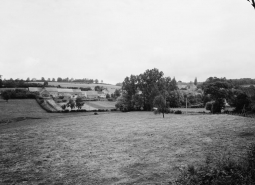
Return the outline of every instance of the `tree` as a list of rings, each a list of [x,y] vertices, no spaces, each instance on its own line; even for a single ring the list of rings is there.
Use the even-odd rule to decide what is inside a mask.
[[[44,83],[45,79],[44,76],[43,78],[42,76],[41,81],[43,81]]]
[[[26,82],[30,82],[30,78],[28,77],[26,80]]]
[[[127,98],[127,94],[123,94],[123,95],[117,98],[117,103],[116,101],[115,107],[121,111],[125,112],[129,110],[130,110],[130,106],[129,108],[130,105]]]
[[[95,91],[103,91],[104,89],[104,87],[103,86],[99,87],[101,86],[95,86]]]
[[[3,99],[6,100],[7,103],[8,101],[11,97],[11,91],[3,91],[2,94],[1,94]]]
[[[75,104],[74,100],[70,99],[68,103],[67,102],[67,107],[70,107],[71,109],[75,108]]]
[[[118,98],[120,95],[120,90],[119,89],[115,89],[114,94],[115,98]]]
[[[81,97],[77,97],[75,103],[76,103],[76,107],[79,109],[81,109],[81,108],[84,104],[84,102],[83,102]]]
[[[101,80],[101,83],[103,83],[103,80]]]
[[[98,79],[95,79],[95,83],[98,84]]]
[[[132,105],[133,105],[135,110],[141,110],[142,106],[143,108],[143,102],[144,104],[142,95],[138,94],[134,94],[136,95],[133,95],[132,100]]]
[[[46,81],[45,80],[43,86],[48,86],[48,82]]]
[[[110,97],[110,95],[108,94],[106,94],[106,98],[109,99]]]
[[[49,77],[47,81],[51,81]]]
[[[58,77],[57,80],[57,82],[62,82],[62,78],[60,77]]]
[[[249,1],[254,8],[255,8],[255,1],[253,0],[246,0]]]
[[[197,85],[197,76],[194,81],[194,85]]]
[[[231,105],[231,106],[235,107],[235,111],[241,111],[245,106],[245,109],[249,108],[251,101],[247,94],[244,92],[240,90],[235,90],[233,93],[232,97],[229,102]]]
[[[55,78],[52,78],[52,82],[55,82]]]
[[[164,119],[164,115],[166,107],[166,102],[165,98],[161,95],[157,95],[159,96],[156,96],[153,102],[153,105],[157,108],[156,113],[162,113],[163,115],[163,117]]]
[[[1,78],[0,81],[0,89],[3,85],[3,82]]]
[[[225,77],[220,79],[215,77],[213,78],[211,77],[206,80],[206,81],[203,85],[204,90],[204,94],[209,96],[214,102],[213,107],[214,112],[212,113],[220,113],[222,108],[226,107],[225,106],[225,100],[230,98],[230,92],[231,84],[228,83]]]

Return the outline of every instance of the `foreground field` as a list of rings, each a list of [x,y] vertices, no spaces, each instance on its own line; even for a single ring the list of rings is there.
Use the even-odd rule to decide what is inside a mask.
[[[242,156],[246,148],[255,138],[254,134],[255,130],[254,119],[248,118],[225,115],[181,115],[167,114],[164,120],[160,115],[155,115],[150,112],[133,112],[131,113],[117,113],[94,115],[83,117],[77,117],[34,120],[28,120],[0,126],[0,138],[1,142],[0,153],[0,184],[105,184],[168,184],[168,182],[176,177],[179,167],[188,164],[199,164],[205,161],[205,157],[210,154],[218,156],[228,150],[234,157]]]

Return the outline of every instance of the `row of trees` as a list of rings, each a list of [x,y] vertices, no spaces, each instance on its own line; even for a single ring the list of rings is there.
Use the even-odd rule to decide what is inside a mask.
[[[116,107],[123,111],[138,110],[152,110],[153,107],[156,107],[160,112],[164,113],[165,110],[170,107],[180,107],[186,104],[186,100],[190,104],[201,106],[205,106],[209,102],[212,106],[212,112],[215,113],[221,112],[221,111],[225,106],[227,101],[233,108],[234,106],[236,111],[246,110],[251,110],[255,111],[255,87],[252,86],[247,89],[240,86],[236,86],[236,83],[232,81],[225,78],[209,77],[205,82],[200,85],[201,89],[197,90],[195,93],[191,93],[184,91],[180,91],[177,86],[175,78],[171,79],[170,77],[164,77],[164,73],[155,68],[150,70],[147,70],[143,73],[139,75],[133,75],[125,78],[122,84],[122,94],[117,100]],[[195,80],[196,84],[197,82],[196,78]]]
[[[47,78],[47,79],[43,77],[39,80],[32,79],[31,81],[29,77],[28,79],[27,77],[26,82],[34,81],[41,82],[49,81],[47,82],[73,82],[88,83],[99,83],[99,80],[97,79],[89,79],[87,78],[79,79],[70,78],[66,77],[68,78],[63,78],[59,77],[56,79],[54,78],[50,79],[52,78]],[[103,80],[101,80],[101,83],[103,83]]]

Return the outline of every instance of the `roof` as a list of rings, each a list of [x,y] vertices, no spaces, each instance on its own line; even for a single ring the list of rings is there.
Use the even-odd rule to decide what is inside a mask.
[[[42,88],[40,87],[28,87],[29,91],[32,92],[38,92],[42,90]]]
[[[86,91],[86,94],[89,95],[98,95],[98,92],[96,91]]]

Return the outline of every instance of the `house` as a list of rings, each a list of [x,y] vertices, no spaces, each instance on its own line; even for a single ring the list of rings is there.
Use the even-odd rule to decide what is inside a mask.
[[[72,89],[73,91],[73,95],[79,96],[83,94],[82,93],[81,89]]]
[[[106,98],[106,94],[105,93],[101,91],[97,91],[99,99],[100,98],[106,99],[104,98]]]
[[[48,91],[44,88],[39,91],[39,96],[43,98],[48,98],[52,95],[48,92],[50,91]]]
[[[58,96],[58,88],[54,87],[44,87],[46,88],[43,88],[49,92],[51,96],[55,97]]]
[[[69,89],[59,88],[57,90],[58,96],[73,96],[73,89]]]
[[[96,91],[83,91],[86,92],[86,97],[89,99],[98,99],[98,92]]]

